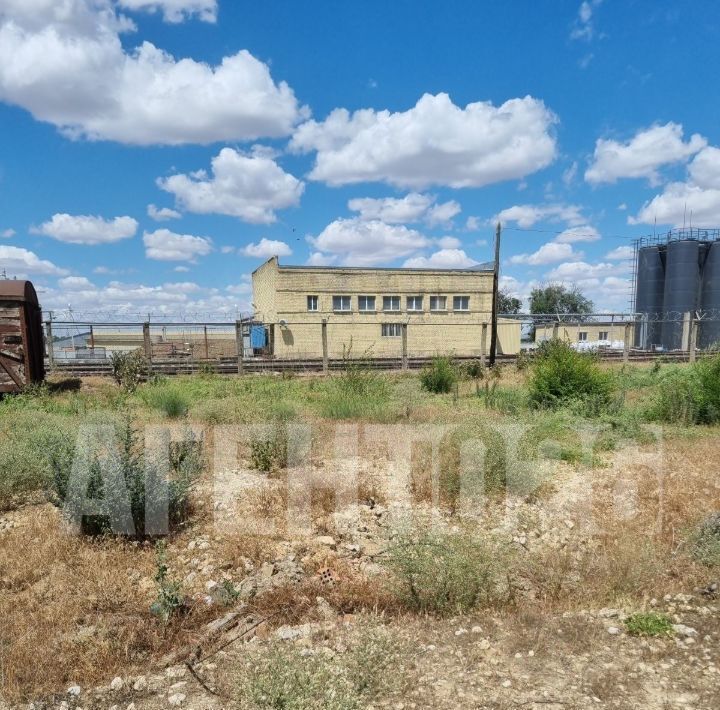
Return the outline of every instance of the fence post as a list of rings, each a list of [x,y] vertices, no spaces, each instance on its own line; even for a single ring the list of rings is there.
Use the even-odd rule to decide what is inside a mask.
[[[553,340],[557,340],[559,336],[559,322],[555,322],[553,325],[553,334],[552,336]]]
[[[327,319],[323,317],[321,325],[322,346],[323,362],[323,373],[327,376],[329,369],[328,345],[327,324]]]
[[[625,323],[624,335],[623,356],[623,363],[628,363],[629,359],[630,346],[631,338],[631,333],[632,323]]]
[[[143,333],[144,351],[145,357],[149,364],[153,363],[152,362],[152,346],[150,334],[150,322],[143,322]]]
[[[204,339],[205,359],[208,360],[209,358],[209,345],[208,338],[207,325],[204,325],[203,329],[204,335]]]
[[[48,357],[48,361],[50,369],[54,369],[54,344],[52,330],[52,321],[48,320],[46,323],[46,346]]]
[[[487,338],[488,324],[485,322],[482,323],[481,338],[481,364],[484,369],[486,365],[487,355]]]
[[[690,323],[689,346],[689,362],[693,364],[696,360],[697,337],[698,335],[699,321],[691,316]]]
[[[407,322],[402,323],[401,336],[402,334],[402,346],[401,367],[403,371],[407,371],[408,367],[407,335]]]
[[[244,371],[244,342],[242,328],[242,321],[236,319],[236,345],[237,367],[237,375],[243,375]]]

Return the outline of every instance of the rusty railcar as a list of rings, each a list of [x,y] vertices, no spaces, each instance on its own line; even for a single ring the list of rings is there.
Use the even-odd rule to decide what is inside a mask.
[[[0,280],[0,394],[20,392],[29,384],[40,382],[44,379],[44,343],[41,311],[35,290],[31,282],[19,280]]]

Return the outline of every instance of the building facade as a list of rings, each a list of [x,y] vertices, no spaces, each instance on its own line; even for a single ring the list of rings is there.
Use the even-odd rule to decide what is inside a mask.
[[[556,338],[572,344],[600,347],[600,346],[618,348],[623,348],[626,331],[626,322],[618,320],[616,321],[587,321],[563,323],[545,323],[537,324],[535,328],[535,342],[539,343]]]
[[[270,332],[270,350],[277,358],[319,358],[323,354],[322,323],[326,321],[328,357],[399,357],[402,351],[403,327],[406,332],[408,356],[415,357],[449,354],[460,356],[481,356],[483,344],[483,324],[486,324],[486,353],[489,348],[493,277],[492,268],[484,265],[470,269],[428,269],[298,266],[279,265],[277,257],[272,257],[252,274],[254,319],[266,324]],[[520,350],[520,323],[501,320],[498,325],[498,353],[515,354]]]

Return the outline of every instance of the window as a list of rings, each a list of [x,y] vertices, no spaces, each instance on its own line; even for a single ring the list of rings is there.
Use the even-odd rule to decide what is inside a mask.
[[[408,296],[406,300],[407,304],[407,311],[423,311],[423,296]]]
[[[598,336],[600,341],[605,341],[609,340],[609,332],[607,331],[599,331],[599,335]]]
[[[453,311],[469,311],[469,296],[453,296]]]
[[[375,312],[375,296],[358,296],[359,311],[363,312]]]
[[[447,300],[445,296],[430,296],[430,311],[446,311],[446,302]]]
[[[318,311],[318,295],[307,295],[307,311]]]
[[[333,296],[333,311],[351,311],[351,296]]]
[[[385,323],[381,325],[381,337],[400,337],[402,333],[402,324],[396,323]]]
[[[588,333],[585,331],[579,331],[578,334],[578,341],[582,342],[587,341],[588,337]]]
[[[400,311],[400,296],[383,296],[383,311]]]

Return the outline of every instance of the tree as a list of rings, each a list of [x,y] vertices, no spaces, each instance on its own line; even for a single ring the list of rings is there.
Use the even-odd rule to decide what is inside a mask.
[[[568,289],[564,285],[556,284],[532,289],[529,301],[531,314],[588,314],[593,312],[594,306],[593,302],[584,296],[580,290],[576,287]]]
[[[522,306],[522,301],[519,299],[510,295],[506,290],[499,290],[497,298],[497,312],[503,314],[518,314]]]

